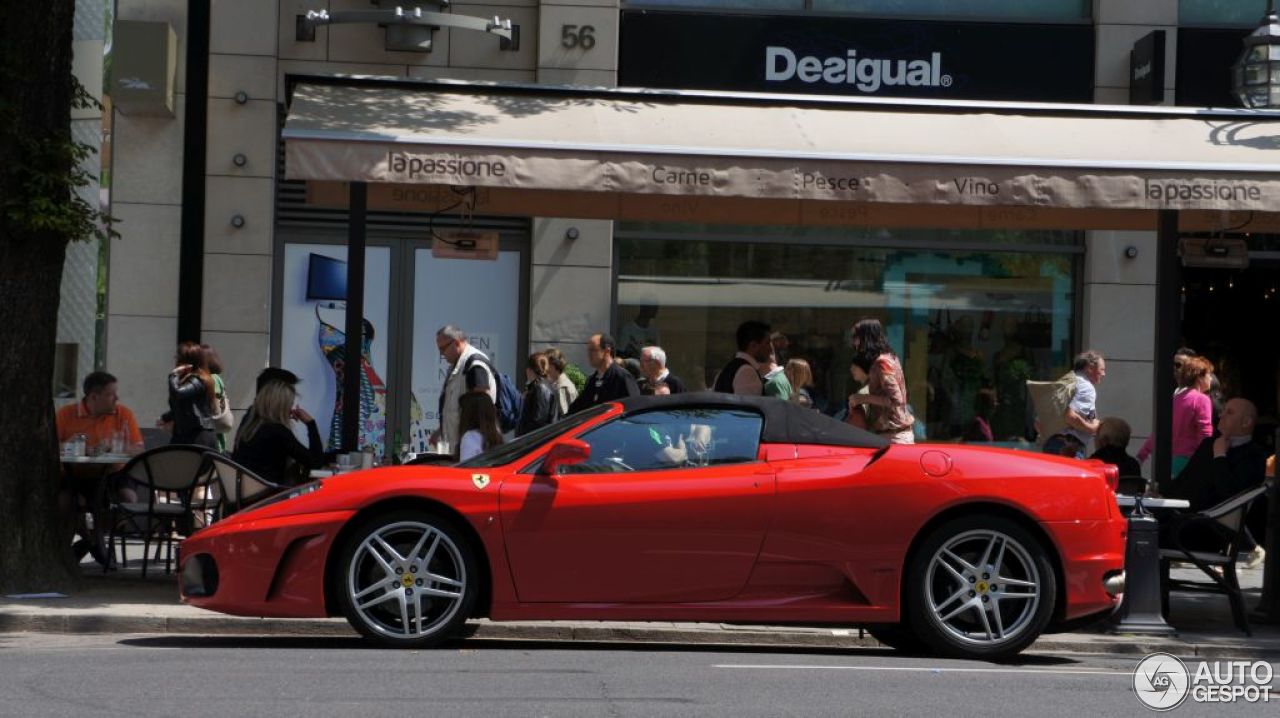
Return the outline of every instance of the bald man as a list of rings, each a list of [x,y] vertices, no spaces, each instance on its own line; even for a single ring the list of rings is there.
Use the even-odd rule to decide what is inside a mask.
[[[1166,479],[1159,482],[1162,495],[1190,500],[1192,512],[1209,508],[1239,493],[1262,484],[1265,475],[1266,453],[1252,438],[1257,418],[1257,409],[1251,401],[1241,398],[1233,398],[1226,403],[1218,422],[1216,436],[1204,439],[1182,472],[1172,481]]]

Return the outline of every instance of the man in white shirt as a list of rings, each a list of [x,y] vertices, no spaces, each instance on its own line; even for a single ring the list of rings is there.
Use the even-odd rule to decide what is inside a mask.
[[[1098,386],[1106,374],[1105,359],[1101,353],[1094,350],[1088,350],[1078,355],[1073,364],[1076,386],[1074,395],[1066,411],[1065,422],[1067,426],[1063,432],[1050,437],[1045,442],[1043,452],[1083,459],[1086,455],[1086,447],[1097,432],[1100,421],[1096,406]]]
[[[651,345],[643,348],[640,355],[640,361],[643,378],[640,384],[641,394],[654,394],[656,385],[665,384],[669,394],[685,393],[685,387],[682,381],[668,370],[666,365],[667,355],[661,347]]]
[[[439,406],[440,426],[431,436],[431,443],[442,440],[448,443],[451,452],[456,453],[459,446],[460,399],[463,394],[471,392],[485,392],[496,403],[496,382],[488,357],[469,344],[466,333],[452,325],[446,325],[437,332],[436,343],[441,356],[450,363],[451,369],[441,393]]]

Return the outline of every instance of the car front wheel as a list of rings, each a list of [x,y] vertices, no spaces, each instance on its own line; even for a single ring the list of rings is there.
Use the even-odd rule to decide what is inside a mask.
[[[1053,613],[1056,591],[1056,578],[1049,554],[1041,541],[1017,523],[999,516],[970,516],[949,521],[930,534],[915,555],[908,577],[905,611],[912,630],[923,641],[941,655],[964,658],[991,659],[1009,657],[1025,649],[1043,632]]]
[[[477,571],[472,546],[460,530],[448,519],[423,512],[401,511],[375,517],[362,523],[342,546],[338,569],[333,576],[344,615],[358,632],[387,646],[425,649],[459,633],[475,602]]]

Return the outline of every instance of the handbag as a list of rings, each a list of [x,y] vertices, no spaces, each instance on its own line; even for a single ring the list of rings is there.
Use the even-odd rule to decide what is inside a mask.
[[[215,397],[215,401],[217,405],[218,412],[211,417],[213,424],[213,432],[220,434],[230,433],[234,426],[234,416],[224,390]]]

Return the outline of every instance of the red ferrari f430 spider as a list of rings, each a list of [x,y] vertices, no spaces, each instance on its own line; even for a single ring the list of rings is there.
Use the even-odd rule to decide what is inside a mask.
[[[467,619],[681,621],[861,626],[889,645],[960,657],[993,658],[1017,654],[1047,630],[1110,611],[1122,589],[1126,524],[1116,505],[1114,467],[1033,453],[951,444],[888,445],[884,439],[785,401],[709,394],[633,398],[592,408],[453,466],[409,465],[352,472],[293,488],[203,529],[184,542],[180,553],[183,602],[235,615],[294,617],[344,616],[363,635],[387,646],[426,647],[458,634]]]

